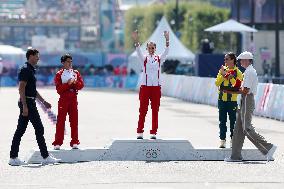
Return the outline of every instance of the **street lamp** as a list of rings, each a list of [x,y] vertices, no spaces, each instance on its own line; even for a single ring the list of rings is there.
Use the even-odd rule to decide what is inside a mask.
[[[189,16],[188,20],[191,33],[190,31],[190,44],[192,47],[193,40],[193,36],[192,38],[193,32],[193,27],[192,29],[193,25],[192,27],[193,20],[194,20],[192,16]]]
[[[137,27],[138,19],[136,17],[133,21],[135,30],[138,30],[138,25]]]
[[[175,20],[176,26],[175,24],[176,28],[175,26],[176,32],[177,32],[179,28],[179,14],[178,16],[179,8],[179,0],[176,0],[175,16]]]
[[[280,77],[280,56],[279,47],[280,49],[279,44],[279,0],[276,0],[276,3],[275,7],[276,5],[275,20],[275,75],[276,77]],[[280,84],[280,79],[279,82]]]

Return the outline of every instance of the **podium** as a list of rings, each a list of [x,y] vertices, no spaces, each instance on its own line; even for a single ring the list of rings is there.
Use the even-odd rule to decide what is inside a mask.
[[[63,150],[65,149],[49,151],[53,156],[60,159],[62,163],[70,163],[94,161],[223,161],[225,157],[229,157],[231,154],[231,149],[229,148],[222,149],[218,148],[209,148],[195,149],[192,145],[188,140],[161,140],[163,139],[151,140],[145,139],[143,140],[114,140],[112,144],[106,148],[73,149],[67,150]],[[256,149],[243,149],[242,152],[243,159],[249,161],[266,161],[266,156],[262,155],[260,151]],[[41,163],[42,159],[39,151],[34,151],[28,158],[28,164],[37,163]]]

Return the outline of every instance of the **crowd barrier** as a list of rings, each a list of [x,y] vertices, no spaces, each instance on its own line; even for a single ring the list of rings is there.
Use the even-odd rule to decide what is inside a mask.
[[[218,100],[218,90],[215,84],[215,78],[198,77],[190,76],[175,75],[161,74],[162,95],[168,96],[180,99],[191,102],[210,105],[217,106]],[[254,113],[256,115],[279,120],[284,121],[284,85],[273,84],[269,83],[259,83],[258,88],[257,94],[255,98],[256,105]],[[85,87],[106,87],[119,88],[134,89],[138,90],[141,82],[141,78],[137,75],[119,76],[115,76],[112,75],[108,76],[84,76]],[[0,80],[1,86],[16,86],[17,82],[16,78],[6,76],[2,76]],[[54,76],[42,77],[44,76],[38,76],[38,81],[40,85],[53,85],[53,80]]]
[[[85,76],[84,78],[85,86],[88,87],[101,87],[118,88],[135,89],[137,85],[138,77],[138,75],[129,75],[127,76]]]
[[[13,77],[7,76],[0,76],[0,86],[8,86],[8,87],[12,86],[16,86],[17,84],[17,79]]]
[[[210,105],[217,106],[218,102],[218,90],[215,84],[215,78],[197,77],[192,76],[172,75],[162,74],[161,77],[162,94],[166,96],[174,97],[180,99],[191,102]],[[279,120],[284,121],[284,85],[280,85],[268,83],[259,83],[257,95],[256,94],[255,99],[256,105],[254,113],[256,115]],[[138,90],[140,86],[141,80],[140,78],[136,88]]]
[[[116,76],[114,75],[101,76],[95,75],[97,76],[83,76],[84,82],[86,87],[101,87],[118,88],[135,89],[137,85],[139,75]],[[53,75],[47,76],[41,75],[37,75],[37,85],[40,86],[49,86],[54,85],[54,77]],[[0,86],[16,86],[18,82],[16,77],[5,76],[1,76],[3,77],[0,77]]]

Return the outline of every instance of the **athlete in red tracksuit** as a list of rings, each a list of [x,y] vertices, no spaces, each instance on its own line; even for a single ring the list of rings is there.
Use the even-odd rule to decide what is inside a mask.
[[[164,34],[166,41],[166,47],[164,52],[159,56],[155,54],[156,48],[156,43],[152,42],[147,43],[148,54],[144,57],[140,49],[140,45],[138,42],[138,33],[136,30],[132,35],[135,42],[136,50],[138,56],[141,63],[143,69],[142,76],[142,83],[140,88],[139,97],[140,102],[138,127],[137,130],[137,139],[143,139],[144,125],[146,115],[148,110],[149,100],[151,101],[152,117],[152,131],[150,129],[151,139],[156,139],[156,137],[158,126],[158,115],[160,103],[161,93],[160,79],[161,71],[161,65],[165,60],[169,50],[169,32],[165,31]]]
[[[78,137],[78,113],[77,104],[78,106],[77,98],[78,90],[80,90],[84,87],[84,83],[79,71],[72,69],[72,55],[66,54],[61,57],[61,63],[63,64],[63,68],[57,72],[54,80],[56,87],[57,92],[60,96],[58,103],[58,112],[56,128],[55,139],[53,143],[55,150],[59,150],[61,145],[63,144],[64,136],[65,122],[67,113],[68,113],[71,130],[71,139],[70,145],[73,149],[77,149],[80,143]]]

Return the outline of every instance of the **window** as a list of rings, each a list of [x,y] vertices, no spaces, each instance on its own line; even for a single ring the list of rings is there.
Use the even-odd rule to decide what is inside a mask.
[[[69,34],[68,39],[70,40],[74,40],[75,41],[79,40],[79,33],[80,35],[79,27],[70,27],[69,30]]]
[[[5,41],[6,41],[10,40],[11,36],[11,27],[5,26],[1,27],[0,28],[0,40]]]
[[[14,27],[14,39],[17,40],[24,40],[25,38],[25,31],[24,27]]]

